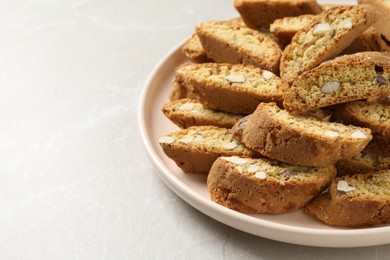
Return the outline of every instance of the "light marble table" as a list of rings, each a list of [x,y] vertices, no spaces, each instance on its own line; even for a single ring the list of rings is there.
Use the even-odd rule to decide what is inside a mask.
[[[238,16],[230,0],[145,1],[121,0],[0,0],[0,141],[0,259],[284,259],[389,259],[390,245],[350,249],[335,249],[300,246],[272,241],[239,231],[218,222],[191,207],[170,190],[160,179],[147,156],[141,139],[137,122],[137,112],[141,90],[150,71],[169,50],[191,34],[195,25],[202,21]]]

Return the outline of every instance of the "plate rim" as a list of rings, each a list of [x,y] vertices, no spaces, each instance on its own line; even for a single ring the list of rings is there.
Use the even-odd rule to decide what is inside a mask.
[[[390,226],[352,229],[318,229],[299,227],[278,223],[274,223],[263,219],[255,218],[248,214],[241,213],[227,208],[216,203],[210,200],[206,200],[184,183],[172,173],[160,158],[154,149],[150,138],[147,134],[148,130],[146,125],[147,103],[148,97],[153,89],[153,82],[161,69],[168,63],[173,56],[179,52],[186,39],[166,53],[152,69],[142,87],[137,113],[139,130],[143,144],[149,158],[152,162],[159,176],[168,187],[179,197],[198,210],[212,218],[231,227],[256,236],[286,243],[309,246],[346,248],[351,247],[361,247],[382,245],[390,243]],[[381,235],[388,234],[389,239],[386,242]]]

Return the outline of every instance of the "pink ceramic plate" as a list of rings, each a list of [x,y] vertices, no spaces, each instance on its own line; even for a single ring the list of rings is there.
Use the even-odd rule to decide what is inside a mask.
[[[173,161],[166,157],[158,143],[158,137],[179,129],[166,118],[161,111],[162,104],[168,101],[168,95],[174,74],[175,67],[187,60],[180,50],[181,45],[172,50],[154,69],[147,80],[141,95],[139,107],[139,124],[142,137],[145,147],[161,178],[174,192],[188,203],[205,214],[225,224],[248,233],[274,240],[290,243],[305,245],[325,247],[354,247],[378,245],[390,243],[390,226],[359,229],[348,229],[329,227],[307,215],[301,210],[292,213],[276,215],[260,214],[243,214],[218,205],[210,200],[206,185],[206,177],[193,174],[185,174],[177,167]]]

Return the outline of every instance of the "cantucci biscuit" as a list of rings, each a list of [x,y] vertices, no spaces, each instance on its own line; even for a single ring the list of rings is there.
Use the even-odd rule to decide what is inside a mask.
[[[361,174],[357,174],[349,176],[338,177],[333,180],[327,192],[321,195],[307,206],[305,211],[327,224],[332,226],[353,227],[360,227],[375,226],[390,223],[390,170],[384,170],[378,172]]]
[[[268,29],[270,25],[274,20],[288,16],[298,16],[304,14],[319,14],[322,10],[321,6],[317,2],[316,0],[293,0],[295,1],[287,0],[234,0],[234,6],[241,16],[245,23],[248,27],[256,29],[260,28],[264,28]]]
[[[291,87],[285,92],[283,104],[286,110],[295,113],[300,113],[314,109],[352,101],[364,99],[372,97],[390,95],[390,53],[384,52],[363,52],[354,54],[341,56],[329,61],[323,63],[319,66],[309,71],[305,72],[295,80]]]
[[[359,154],[351,158],[338,161],[336,165],[337,169],[337,176],[351,175],[360,173],[359,174],[378,171],[381,170],[390,169],[390,156],[385,156],[377,154],[370,152],[365,149]]]
[[[191,61],[195,63],[198,63],[213,62],[213,60],[207,56],[206,52],[205,52],[203,47],[197,34],[195,33],[188,39],[187,39],[183,45],[182,49],[181,49],[185,56]],[[231,19],[225,21],[227,22],[236,23],[243,25],[245,25],[243,21],[240,17],[239,17]]]
[[[333,116],[336,120],[345,124],[351,124],[359,126],[364,127],[370,128],[372,132],[373,138],[367,148],[369,150],[385,156],[390,156],[390,106],[378,103],[371,103],[363,101],[356,101],[347,103],[343,106],[339,107],[335,112]]]
[[[320,168],[316,167],[311,167],[295,166],[264,158],[255,159],[251,158],[229,157],[220,157],[215,161],[210,170],[207,180],[208,189],[212,200],[224,206],[241,212],[250,213],[268,213],[275,214],[289,212],[296,210],[303,207],[326,188],[335,176],[336,172],[334,166]]]
[[[382,37],[386,38],[388,42],[390,39],[390,1],[388,0],[358,0],[358,4],[364,5],[368,5],[375,9],[380,17],[380,18],[373,26],[384,36]]]
[[[389,52],[390,50],[390,46],[382,36],[375,28],[371,26],[352,42],[347,48],[343,50],[341,54],[350,54],[360,52],[368,51]]]
[[[195,32],[184,44],[182,48],[182,51],[189,60],[193,62],[198,63],[212,62],[213,60],[207,56],[199,39],[199,38]]]
[[[186,173],[208,173],[213,163],[219,156],[225,156],[256,157],[256,153],[253,151],[247,148],[235,139],[229,129],[212,126],[194,126],[185,129],[179,130],[169,134],[160,137],[158,141],[164,152],[169,158],[171,158],[182,171]]]
[[[242,116],[229,113],[221,112],[209,109],[205,107],[201,101],[186,98],[170,102],[164,104],[162,108],[162,112],[174,123],[181,128],[187,128],[191,126],[210,125],[226,128],[232,128],[236,122],[242,118]]]
[[[316,119],[312,117],[293,115],[278,107],[273,103],[261,103],[254,113],[240,120],[233,128],[233,134],[237,139],[249,148],[254,150],[267,157],[287,163],[306,166],[329,166],[341,159],[349,158],[361,152],[366,146],[372,138],[370,129],[353,126],[347,126],[340,123],[327,122]]]
[[[223,21],[210,21],[196,25],[196,32],[208,57],[212,58],[215,62],[222,63],[239,64],[252,65],[278,74],[281,55],[281,50],[278,44],[274,41],[272,37],[266,34],[239,24]]]
[[[208,108],[236,114],[247,114],[252,113],[260,102],[276,102],[281,105],[283,92],[288,86],[277,76],[269,71],[260,69],[254,66],[238,64],[206,63],[201,64],[186,64],[179,66],[176,70],[175,78],[172,97],[179,98],[189,98],[201,100]]]
[[[290,44],[293,37],[298,31],[309,24],[315,19],[316,15],[302,15],[300,16],[290,17],[286,17],[279,19],[275,20],[270,26],[270,32],[274,35],[279,39],[278,41],[282,48]],[[340,54],[349,54],[366,51],[377,51],[381,52],[390,51],[390,48],[389,44],[377,30],[372,26],[367,29],[360,35],[345,49]]]
[[[372,24],[377,20],[377,12],[371,8],[364,6],[354,6],[345,6],[332,8],[320,14],[308,25],[295,34],[290,45],[284,49],[280,65],[280,75],[283,80],[291,84],[300,74],[315,67],[324,61],[334,57],[343,51],[347,47],[362,33]]]
[[[312,22],[315,16],[315,15],[306,14],[306,15],[295,16],[291,17],[285,17],[275,20],[270,26],[270,32],[278,38],[280,44],[283,48],[289,44],[290,44],[293,37],[298,31]]]

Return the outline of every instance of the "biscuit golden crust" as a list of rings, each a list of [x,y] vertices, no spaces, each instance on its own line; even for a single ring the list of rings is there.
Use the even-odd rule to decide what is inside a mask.
[[[314,109],[320,108],[347,102],[365,99],[372,97],[390,95],[390,53],[384,52],[362,52],[354,54],[341,56],[329,61],[323,63],[319,66],[311,70],[305,72],[296,79],[291,87],[285,92],[283,104],[285,109],[293,113],[300,113]]]
[[[196,31],[207,56],[211,58],[218,63],[243,64],[248,65],[252,65],[278,74],[281,54],[281,50],[278,44],[274,41],[272,37],[266,34],[236,23],[221,21],[210,21],[196,25]]]
[[[390,170],[385,170],[377,172],[362,174],[357,174],[350,176],[338,177],[333,180],[327,192],[323,194],[306,207],[305,212],[314,216],[328,225],[347,227],[359,227],[376,226],[390,223],[390,196],[388,192],[390,183]]]
[[[334,57],[343,51],[347,47],[362,33],[372,24],[377,20],[377,13],[373,9],[363,6],[358,6],[345,6],[332,8],[318,15],[311,23],[295,34],[290,45],[285,48],[281,59],[280,70],[280,75],[283,80],[291,84],[295,79],[305,71],[312,69],[324,61]]]
[[[241,212],[250,213],[269,213],[276,214],[293,211],[303,207],[328,186],[336,173],[336,169],[332,166],[324,168],[294,166],[268,159],[262,158],[257,159],[233,157],[220,157],[214,163],[209,173],[207,181],[208,189],[212,200],[227,207]]]
[[[165,154],[175,162],[177,166],[187,173],[201,173],[206,174],[210,169],[214,161],[221,156],[231,156],[256,157],[256,153],[235,140],[229,129],[212,126],[195,126],[180,130],[161,137],[158,140]]]
[[[390,156],[390,106],[378,103],[371,103],[364,101],[356,101],[354,102],[350,102],[340,107],[335,111],[334,116],[335,119],[345,124],[351,124],[364,127],[369,127],[372,131],[373,138],[372,140],[367,148],[372,151],[383,156]]]
[[[351,158],[338,161],[336,165],[337,169],[337,176],[351,175],[355,174],[359,174],[378,171],[388,169],[390,169],[390,156],[385,156],[381,154],[377,154],[376,152],[371,152],[366,149],[359,154]]]
[[[278,76],[269,71],[263,70],[253,66],[240,64],[205,63],[203,64],[187,64],[179,66],[176,70],[174,85],[174,93],[175,98],[189,98],[201,100],[208,108],[235,114],[247,114],[252,113],[260,102],[276,102],[281,106],[283,93],[287,86]]]
[[[344,125],[339,123],[331,123],[304,116],[297,116],[289,114],[288,112],[279,108],[274,103],[261,103],[253,114],[239,121],[233,129],[233,133],[243,144],[265,156],[287,163],[306,166],[328,166],[343,158],[349,158],[357,154],[362,151],[372,138],[370,129]]]
[[[263,28],[268,29],[270,25],[274,20],[288,16],[297,16],[305,14],[319,14],[322,10],[321,6],[314,0],[297,0],[293,1],[285,0],[234,0],[234,6],[240,14],[244,21],[247,26],[254,29]]]
[[[242,116],[229,113],[221,112],[209,109],[203,105],[202,101],[185,98],[166,103],[162,106],[162,112],[174,123],[181,128],[187,128],[191,126],[210,125],[225,128],[229,128],[233,127],[236,122],[242,118]]]

